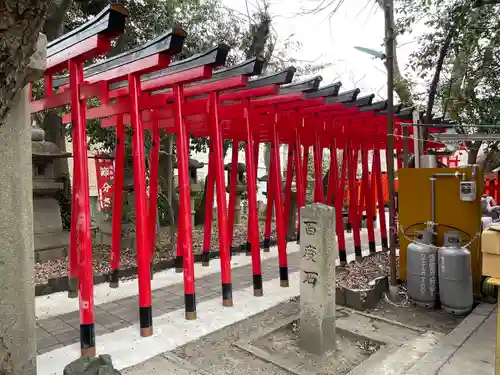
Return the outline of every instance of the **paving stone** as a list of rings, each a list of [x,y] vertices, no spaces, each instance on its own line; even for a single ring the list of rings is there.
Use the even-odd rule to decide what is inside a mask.
[[[57,344],[43,348],[37,350],[38,355],[39,354],[43,354],[51,351],[62,347],[65,346],[63,343],[59,343]]]
[[[59,315],[58,318],[65,322],[69,323],[76,320],[79,322],[80,316],[80,315],[79,311],[75,311],[70,313]]]
[[[489,315],[495,310],[496,304],[481,303],[474,309],[472,313],[476,314],[485,315]]]
[[[66,326],[67,324],[57,317],[50,317],[52,318],[43,319],[38,321],[37,324],[44,329],[50,333],[53,331],[58,330],[63,326]]]
[[[69,325],[75,328],[78,328],[79,330],[80,324],[80,316],[79,311],[61,315],[59,318]]]
[[[453,346],[448,345],[438,344],[432,351],[423,356],[405,375],[436,375],[439,370],[455,352],[457,348]]]
[[[470,314],[456,327],[443,339],[442,343],[446,345],[457,347],[461,346],[474,331],[488,318],[484,315],[476,314]]]
[[[96,312],[94,316],[95,318],[95,322],[101,325],[106,326],[107,324],[111,324],[119,318],[115,315],[103,310],[101,310]]]
[[[56,338],[52,336],[51,336],[49,337],[48,337],[40,339],[37,340],[37,350],[40,350],[48,347],[53,346],[61,342]]]
[[[153,303],[158,302],[175,302],[178,300],[183,300],[184,298],[184,293],[183,290],[181,294],[176,294],[167,292],[162,295],[162,296],[157,298],[153,298]]]
[[[131,308],[136,307],[138,308],[138,296],[133,296],[135,297],[130,297],[122,299],[115,301],[115,303],[120,304],[118,305],[129,307]]]
[[[184,288],[182,284],[177,284],[173,286],[168,288],[168,293],[178,296],[184,296]]]
[[[439,370],[438,375],[456,375],[458,374],[463,375],[494,375],[494,365],[492,364],[474,360],[464,359],[458,357],[453,359],[447,363]]]
[[[101,324],[95,324],[95,331],[96,335],[101,335],[112,332]]]
[[[109,302],[98,306],[100,309],[109,313],[113,314],[117,311],[121,311],[124,307],[124,306],[119,304],[116,302]]]
[[[485,322],[476,330],[458,350],[452,358],[451,361],[456,358],[460,358],[464,361],[476,361],[493,365],[495,361],[495,345],[494,345],[496,338],[496,314],[494,314],[489,316]]]
[[[153,308],[156,308],[161,310],[165,312],[168,312],[177,310],[184,307],[184,302],[182,298],[178,297],[177,299],[166,301],[159,301],[153,302]]]
[[[138,307],[131,307],[119,305],[117,304],[118,307],[111,312],[108,312],[120,318],[124,315],[128,314],[130,311],[134,311],[138,309]]]
[[[210,291],[206,291],[202,294],[197,292],[197,296],[199,301],[212,299],[217,297],[222,296],[222,295],[221,291],[220,291],[208,290]]]
[[[80,341],[80,337],[78,336],[79,337],[74,337],[64,341],[63,344],[63,346],[71,345],[77,343],[81,342]]]
[[[37,340],[40,339],[46,338],[51,336],[49,332],[46,331],[46,330],[39,326],[37,326],[36,331],[36,336]]]
[[[159,289],[152,291],[152,298],[155,299],[162,299],[171,295],[173,294],[169,293],[167,288],[162,288],[160,289]]]
[[[78,330],[74,329],[73,330],[64,332],[56,335],[54,337],[61,342],[65,343],[66,342],[70,340],[72,340],[76,338],[79,340],[80,336],[80,332]]]

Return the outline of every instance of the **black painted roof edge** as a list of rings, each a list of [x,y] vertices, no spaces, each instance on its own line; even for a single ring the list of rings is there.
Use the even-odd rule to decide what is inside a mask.
[[[334,97],[338,96],[340,88],[341,88],[342,84],[341,82],[337,82],[332,84],[321,87],[316,91],[311,93],[306,94],[305,97],[307,99],[311,99],[323,97]]]
[[[204,66],[217,67],[225,64],[230,48],[228,45],[222,43],[215,47],[202,53],[196,54],[182,60],[177,61],[173,63],[167,68],[145,75],[141,77],[141,82],[145,82],[149,80],[177,73],[198,67]],[[110,89],[116,89],[127,85],[127,80],[121,81],[114,84],[110,85]]]
[[[117,67],[158,53],[166,52],[171,55],[181,53],[186,33],[183,29],[177,27],[169,30],[158,36],[152,40],[140,46],[92,65],[84,70],[85,78]]]
[[[84,79],[88,78],[92,76],[115,68],[140,59],[153,55],[157,53],[166,52],[170,54],[176,54],[181,51],[186,34],[184,30],[180,28],[173,28],[162,34],[150,41],[140,46],[92,65],[91,65],[84,69]],[[61,77],[58,77],[53,80],[53,87],[56,88],[67,83],[68,81],[68,76]]]
[[[116,36],[124,33],[125,21],[129,14],[127,9],[121,4],[115,3],[107,6],[98,14],[90,20],[47,44],[47,57],[52,56],[61,51],[68,48],[77,43],[98,34],[103,33],[112,36]]]
[[[250,81],[249,82],[247,88],[253,88],[262,87],[275,84],[276,85],[286,85],[292,82],[294,76],[296,72],[296,68],[292,66],[284,70],[271,74],[256,78]]]
[[[192,84],[192,86],[206,83],[225,79],[238,76],[253,76],[261,74],[265,62],[261,59],[255,57],[250,59],[246,60],[241,63],[237,64],[227,67],[222,68],[213,72],[212,78],[205,80],[196,82]]]
[[[325,99],[325,104],[346,103],[352,102],[356,100],[359,93],[360,93],[360,89],[357,88],[355,89],[339,93],[337,96],[330,97]]]
[[[400,117],[401,116],[405,117],[410,116],[410,118],[412,118],[412,114],[414,109],[414,107],[410,107],[406,108],[403,109],[401,104],[398,104],[394,105],[394,116]],[[377,113],[381,115],[387,115],[388,113],[388,109],[386,108],[384,109],[377,112]]]
[[[284,94],[296,92],[302,92],[307,93],[317,91],[322,80],[322,76],[316,76],[306,80],[288,84],[280,87],[279,94]]]
[[[344,104],[344,107],[348,108],[355,107],[359,107],[370,106],[372,103],[374,97],[375,97],[374,93],[369,95],[358,98],[354,101],[347,103]]]
[[[363,106],[360,110],[361,112],[378,111],[382,111],[387,110],[387,106],[388,104],[387,100],[382,100],[384,101],[379,101],[371,104],[369,105]]]
[[[400,109],[396,115],[399,119],[401,121],[413,121],[413,113],[415,109],[414,107],[410,107],[402,108],[401,109],[402,105],[400,105]]]

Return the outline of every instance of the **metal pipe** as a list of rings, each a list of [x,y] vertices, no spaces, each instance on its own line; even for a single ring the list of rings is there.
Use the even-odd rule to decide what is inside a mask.
[[[436,177],[432,176],[430,179],[431,183],[431,220],[433,228],[434,228],[435,220],[435,187]]]
[[[403,166],[404,168],[408,168],[408,159],[409,153],[408,148],[408,136],[409,132],[408,131],[408,126],[407,128],[406,126],[402,128],[403,138]]]

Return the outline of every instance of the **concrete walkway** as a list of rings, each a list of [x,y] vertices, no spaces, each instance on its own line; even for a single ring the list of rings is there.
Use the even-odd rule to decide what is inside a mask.
[[[299,294],[298,254],[299,246],[290,242],[287,247],[290,283],[290,288],[279,288],[277,248],[273,246],[270,253],[262,253],[262,267],[264,282],[264,298],[254,298],[252,288],[251,257],[244,255],[237,255],[232,258],[232,275],[234,308],[225,308],[221,306],[220,278],[220,263],[217,258],[210,262],[210,267],[203,267],[199,264],[195,265],[198,320],[189,322],[184,319],[183,284],[183,275],[175,273],[175,270],[166,270],[156,274],[152,282],[154,335],[149,338],[140,338],[138,324],[137,279],[122,282],[119,289],[113,290],[103,284],[95,286],[96,347],[98,354],[111,354],[116,367],[122,369],[139,364],[193,340],[267,310]],[[68,300],[66,293],[58,293],[36,298],[37,327],[37,349],[39,354],[37,358],[38,375],[59,375],[66,364],[79,357],[79,323],[78,300]],[[352,235],[346,235],[348,261],[354,260]],[[362,237],[364,255],[368,255],[367,244],[367,233],[363,230]]]
[[[494,375],[496,335],[496,305],[490,304],[481,304],[453,330],[429,353],[424,356],[406,375]]]

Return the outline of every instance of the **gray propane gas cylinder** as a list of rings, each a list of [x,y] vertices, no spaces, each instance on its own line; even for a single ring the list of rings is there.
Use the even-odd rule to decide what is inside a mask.
[[[461,246],[460,235],[456,232],[446,232],[445,237],[444,246],[438,250],[438,271],[441,308],[446,312],[453,315],[463,315],[469,313],[473,307],[473,289],[471,265],[471,256],[469,250]]]
[[[414,241],[407,246],[407,293],[411,302],[420,307],[431,308],[435,306],[437,298],[437,248],[430,244],[433,236],[432,229],[426,229],[423,234],[422,239]]]

